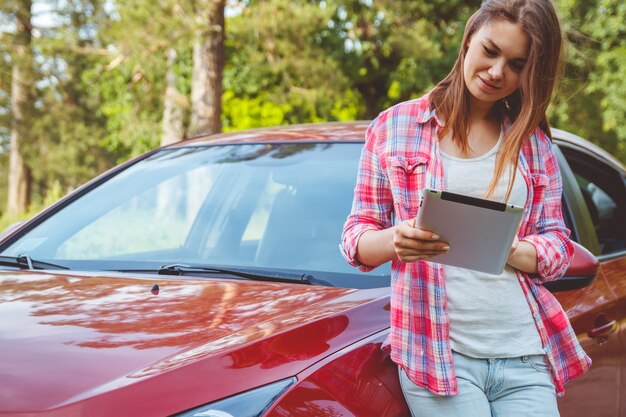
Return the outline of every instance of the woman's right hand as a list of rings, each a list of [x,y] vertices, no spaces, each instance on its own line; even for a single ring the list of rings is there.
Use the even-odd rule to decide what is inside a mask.
[[[398,259],[404,262],[412,262],[420,260],[425,260],[438,255],[447,253],[449,250],[449,245],[445,242],[440,241],[438,235],[430,231],[420,229],[415,227],[415,219],[411,219],[403,222],[395,226],[393,236],[393,245]]]

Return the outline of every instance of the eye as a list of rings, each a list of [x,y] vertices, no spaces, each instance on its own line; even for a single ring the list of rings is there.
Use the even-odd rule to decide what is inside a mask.
[[[510,63],[510,67],[516,72],[520,72],[524,69],[525,63],[523,62],[515,61]]]
[[[497,52],[494,50],[487,47],[483,45],[483,49],[485,54],[490,57],[494,57],[497,56]]]

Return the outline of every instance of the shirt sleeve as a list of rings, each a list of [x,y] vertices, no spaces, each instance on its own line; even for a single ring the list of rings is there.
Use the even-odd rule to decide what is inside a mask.
[[[541,153],[540,159],[546,174],[533,177],[533,187],[535,187],[535,193],[532,210],[540,210],[534,233],[526,236],[520,240],[530,242],[535,248],[537,253],[537,274],[532,278],[539,283],[553,281],[563,276],[570,264],[574,249],[569,237],[571,231],[565,226],[562,213],[562,180],[556,156],[549,140],[545,134],[541,133],[543,143],[537,146]],[[537,194],[541,187],[546,187],[542,196]]]
[[[356,257],[357,247],[359,239],[363,233],[369,230],[382,230],[391,226],[391,213],[393,205],[393,200],[387,176],[381,165],[378,152],[384,137],[379,115],[370,125],[366,133],[366,141],[361,154],[351,212],[344,225],[340,247],[342,254],[349,264],[363,271],[369,271],[375,268],[361,263]]]

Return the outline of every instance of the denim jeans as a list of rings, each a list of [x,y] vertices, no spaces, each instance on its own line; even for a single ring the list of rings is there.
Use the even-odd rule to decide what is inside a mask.
[[[514,358],[492,359],[477,359],[453,352],[454,364],[458,380],[459,394],[452,396],[443,396],[437,395],[424,388],[419,387],[409,380],[404,371],[399,367],[400,381],[403,393],[413,417],[559,417],[555,389],[548,366],[543,355],[532,355]]]

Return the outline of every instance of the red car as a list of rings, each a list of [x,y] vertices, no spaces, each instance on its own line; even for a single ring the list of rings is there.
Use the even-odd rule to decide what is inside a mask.
[[[409,416],[398,383],[396,367],[381,348],[389,327],[389,265],[364,275],[346,264],[338,249],[342,227],[350,209],[358,162],[367,122],[280,127],[200,138],[153,151],[109,171],[80,188],[33,219],[3,234],[0,243],[0,416],[174,416],[237,417],[327,416],[390,417]],[[550,285],[569,315],[586,351],[595,360],[591,371],[568,386],[568,395],[560,401],[562,417],[626,417],[626,170],[619,162],[588,142],[561,131],[553,131],[564,179],[564,211],[578,245],[568,276]]]

